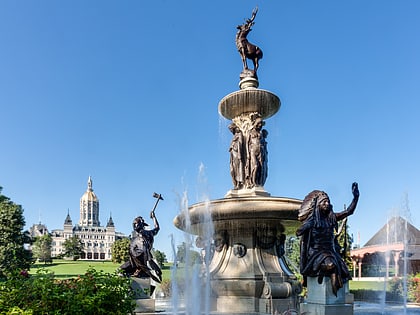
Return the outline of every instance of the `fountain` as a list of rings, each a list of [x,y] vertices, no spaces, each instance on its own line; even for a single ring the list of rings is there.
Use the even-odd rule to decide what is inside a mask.
[[[251,18],[237,28],[236,43],[244,65],[239,84],[240,89],[224,97],[219,103],[218,110],[223,117],[232,121],[229,127],[233,134],[230,150],[230,172],[234,187],[221,199],[206,201],[189,206],[174,219],[174,225],[185,232],[196,235],[202,241],[207,244],[206,256],[210,257],[205,275],[210,279],[210,312],[240,314],[272,314],[298,309],[298,295],[301,291],[301,286],[287,264],[284,256],[286,235],[294,235],[299,224],[297,218],[302,201],[297,199],[273,196],[263,188],[268,175],[267,150],[267,131],[263,128],[265,120],[277,113],[280,108],[280,99],[273,93],[258,88],[259,84],[257,74],[258,62],[263,56],[260,48],[248,42],[247,37],[257,13],[255,8]],[[214,230],[211,236],[207,236],[209,219]],[[253,60],[254,69],[248,69],[246,58]]]

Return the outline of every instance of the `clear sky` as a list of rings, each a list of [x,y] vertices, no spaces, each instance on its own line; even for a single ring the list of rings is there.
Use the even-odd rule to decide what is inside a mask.
[[[100,200],[100,220],[104,226],[111,213],[118,231],[130,233],[132,219],[139,214],[147,217],[154,204],[153,191],[162,194],[164,199],[155,211],[163,229],[156,238],[155,247],[171,257],[169,234],[174,234],[177,244],[183,240],[181,233],[173,227],[172,220],[180,210],[180,197],[185,191],[192,205],[204,191],[212,199],[222,198],[231,187],[228,148],[231,138],[227,121],[218,115],[218,103],[226,95],[237,90],[242,64],[234,42],[237,25],[242,24],[257,4],[259,9],[249,41],[261,47],[264,53],[259,70],[260,87],[278,95],[283,103],[279,113],[265,122],[268,131],[269,173],[265,187],[272,195],[302,199],[313,189],[326,190],[337,211],[351,201],[351,182],[358,181],[361,197],[356,213],[349,219],[350,230],[364,245],[394,212],[404,212],[408,200],[412,223],[420,229],[420,57],[420,1],[355,0],[351,1],[250,1],[246,0],[212,1],[155,0],[151,1],[6,1],[0,1],[0,183],[4,194],[23,206],[27,227],[40,221],[51,230],[61,228],[68,210],[74,222],[79,221],[79,201],[86,189],[89,175],[93,177],[93,188]],[[199,173],[200,165],[204,166],[205,173]]]

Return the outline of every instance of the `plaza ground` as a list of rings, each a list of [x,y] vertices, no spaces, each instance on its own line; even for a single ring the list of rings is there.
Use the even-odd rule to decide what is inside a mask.
[[[414,304],[407,304],[404,311],[404,306],[400,304],[390,304],[388,303],[384,305],[383,304],[355,301],[354,306],[354,314],[363,315],[363,314],[374,315],[401,315],[405,314],[409,315],[420,314],[420,305]],[[172,313],[173,309],[171,299],[161,298],[156,298],[156,313],[162,314],[167,313]],[[186,308],[181,300],[178,311],[182,311]]]

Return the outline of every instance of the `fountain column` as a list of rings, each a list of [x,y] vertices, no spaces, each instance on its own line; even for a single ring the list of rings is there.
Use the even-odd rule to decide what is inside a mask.
[[[231,128],[234,132],[230,150],[236,146],[236,155],[231,156],[230,168],[234,187],[228,191],[224,198],[196,204],[190,206],[187,213],[182,213],[174,219],[175,226],[189,233],[199,235],[201,240],[209,239],[206,234],[209,215],[214,228],[214,233],[211,237],[212,247],[212,257],[208,270],[212,288],[213,310],[219,313],[240,314],[270,314],[298,308],[298,297],[301,287],[294,274],[289,268],[285,258],[285,241],[287,235],[294,235],[298,225],[297,214],[302,200],[284,197],[275,197],[265,190],[263,186],[267,177],[267,145],[265,141],[267,134],[262,127],[267,119],[276,113],[280,107],[280,99],[274,94],[265,90],[258,89],[258,80],[253,77],[243,77],[240,83],[241,89],[226,96],[219,102],[219,113],[232,121]],[[232,161],[233,157],[237,158],[240,162]]]
[[[203,202],[189,206],[188,210],[181,213],[174,219],[174,225],[180,229],[200,237],[200,242],[204,240],[211,243],[211,260],[207,269],[211,284],[212,311],[224,314],[273,314],[299,308],[298,295],[301,291],[301,286],[287,264],[285,256],[285,241],[287,235],[295,235],[298,225],[297,216],[302,200],[285,197],[274,197],[263,188],[268,176],[268,153],[267,142],[268,132],[264,128],[265,120],[277,113],[280,107],[280,98],[269,91],[260,89],[257,75],[258,61],[263,55],[260,48],[249,43],[246,39],[258,10],[254,10],[251,18],[237,28],[237,46],[244,63],[244,68],[240,76],[239,90],[229,94],[222,99],[218,106],[219,114],[231,121],[229,128],[233,134],[230,149],[230,174],[232,178],[233,186],[226,194],[224,198]],[[254,71],[247,68],[246,59],[253,50]],[[206,235],[209,216],[214,229],[213,235]]]

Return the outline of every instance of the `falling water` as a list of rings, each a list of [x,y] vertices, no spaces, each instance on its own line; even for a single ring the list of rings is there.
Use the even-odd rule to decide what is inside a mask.
[[[411,213],[409,208],[407,195],[405,194],[401,209],[394,209],[392,215],[393,219],[388,219],[386,227],[386,243],[387,247],[398,242],[402,242],[403,264],[402,277],[403,293],[402,291],[403,305],[403,312],[399,314],[407,315],[407,295],[408,287],[407,289],[408,258],[407,254],[409,241],[408,238],[408,224],[411,220]],[[388,283],[388,274],[391,252],[388,250],[385,254],[386,268],[387,272],[385,273],[383,294],[381,297],[381,310],[382,314],[386,314],[387,305],[386,294]],[[404,219],[404,226],[401,226],[400,222],[396,219],[400,217]]]
[[[198,195],[198,199],[206,204],[206,211],[200,219],[200,242],[202,245],[200,256],[201,262],[194,261],[190,249],[194,248],[198,242],[195,235],[191,233],[191,225],[190,214],[188,208],[189,201],[187,192],[184,192],[180,199],[180,211],[184,214],[185,220],[185,231],[183,234],[183,240],[186,250],[183,270],[179,269],[176,259],[171,273],[172,281],[172,296],[173,314],[177,314],[180,310],[181,300],[185,308],[185,314],[190,315],[209,314],[211,307],[211,292],[209,272],[209,267],[211,259],[212,246],[212,242],[214,231],[211,215],[209,198],[206,193],[207,189],[205,184],[207,183],[204,170],[204,166],[202,163],[199,170],[198,187],[198,191],[202,191]],[[172,248],[174,257],[176,257],[176,251],[173,239],[172,241]]]
[[[407,277],[408,267],[407,269],[408,258],[407,254],[408,248],[407,229],[408,231],[408,221],[411,221],[411,212],[409,206],[408,198],[408,194],[406,193],[404,197],[403,204],[403,214],[405,218],[405,222],[403,242],[403,251],[404,255],[403,257],[404,261],[403,270],[403,299],[404,315],[407,314],[407,293],[408,295],[407,288]]]
[[[175,281],[172,281],[171,286],[171,293],[172,291],[171,299],[171,303],[173,307],[173,314],[178,314],[178,309],[180,304],[179,297],[179,292],[178,287],[175,283]],[[177,270],[176,257],[175,241],[174,240],[173,235],[171,235],[171,246],[174,259],[174,264],[171,270],[171,279],[176,279]]]

